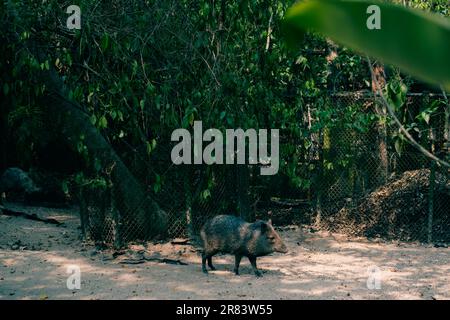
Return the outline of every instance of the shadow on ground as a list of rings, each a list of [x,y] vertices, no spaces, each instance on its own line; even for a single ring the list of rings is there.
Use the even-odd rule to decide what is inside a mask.
[[[65,221],[62,227],[16,217],[0,216],[0,299],[450,299],[450,249],[428,247],[417,244],[370,242],[365,239],[353,239],[340,235],[320,232],[310,233],[300,228],[289,228],[281,233],[289,249],[289,254],[268,256],[257,259],[259,267],[263,272],[263,278],[257,278],[253,275],[249,262],[243,259],[239,276],[235,276],[232,271],[234,262],[232,256],[217,256],[214,262],[218,270],[205,275],[201,271],[199,254],[195,248],[188,246],[174,246],[169,243],[142,247],[149,253],[183,261],[189,265],[174,265],[147,261],[137,264],[122,264],[119,259],[113,259],[110,252],[101,252],[83,244],[79,239],[78,218],[75,210],[31,208],[43,215]],[[81,272],[81,290],[67,288],[68,266],[77,265]],[[369,290],[367,283],[372,284],[373,277],[380,279],[381,289]]]

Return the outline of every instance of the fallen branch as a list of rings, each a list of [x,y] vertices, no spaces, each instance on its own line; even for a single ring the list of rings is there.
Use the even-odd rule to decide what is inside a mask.
[[[170,264],[179,265],[188,265],[188,264],[177,259],[177,260],[165,258],[149,257],[142,256],[137,259],[126,259],[119,262],[121,264],[141,264],[145,262],[146,261],[150,261],[154,262]]]
[[[281,199],[271,198],[270,201],[271,204],[283,207],[298,207],[309,203],[309,201],[308,200],[290,199]]]
[[[154,261],[162,263],[170,264],[181,265],[188,265],[187,263],[183,262],[178,259],[177,260],[165,258],[148,258],[144,257],[145,260],[148,261]]]
[[[63,224],[63,223],[56,220],[52,218],[42,218],[37,215],[37,214],[33,213],[31,214],[21,211],[12,210],[4,207],[5,206],[0,206],[0,213],[10,216],[21,217],[32,220],[52,224],[58,225],[59,226]]]

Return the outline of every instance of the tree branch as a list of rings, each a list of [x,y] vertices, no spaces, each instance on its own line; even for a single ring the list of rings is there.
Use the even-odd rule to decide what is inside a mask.
[[[381,99],[381,100],[387,109],[390,115],[398,126],[400,130],[404,135],[407,139],[410,144],[412,145],[427,157],[446,167],[450,168],[450,163],[438,158],[417,142],[415,140],[409,133],[402,124],[397,117],[392,107],[383,95],[380,86],[377,81],[376,77],[375,77],[371,62],[369,57],[367,57],[368,64],[371,72],[372,81],[376,82],[376,91]],[[374,94],[375,96],[375,91]]]

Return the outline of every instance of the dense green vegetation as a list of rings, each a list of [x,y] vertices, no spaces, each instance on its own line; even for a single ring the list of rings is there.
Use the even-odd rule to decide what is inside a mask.
[[[59,103],[67,103],[83,114],[113,148],[124,163],[151,191],[158,193],[165,181],[160,172],[139,169],[143,162],[151,167],[155,150],[169,150],[170,133],[178,127],[190,128],[195,120],[202,120],[205,127],[224,128],[281,128],[280,174],[264,182],[272,187],[287,186],[300,192],[309,189],[312,182],[324,174],[322,170],[338,170],[353,163],[358,159],[335,163],[332,157],[320,159],[320,168],[310,162],[314,138],[317,143],[341,143],[336,137],[330,142],[326,135],[335,127],[350,129],[363,133],[386,120],[385,114],[368,113],[353,104],[339,109],[329,100],[333,93],[371,90],[371,76],[365,58],[319,35],[307,34],[305,40],[297,50],[290,50],[282,37],[281,26],[284,15],[294,1],[247,0],[243,1],[227,1],[221,0],[189,1],[145,0],[135,1],[115,0],[106,2],[76,1],[82,12],[82,30],[67,30],[66,25],[68,3],[64,1],[9,1],[1,2],[0,68],[1,80],[0,94],[1,170],[14,164],[26,168],[45,166],[49,149],[53,150],[64,172],[82,179],[103,174],[107,167],[101,156],[88,145],[86,127],[65,135],[60,125],[71,118],[58,118]],[[395,66],[385,66],[388,99],[395,99],[399,117],[412,130],[425,131],[434,112],[442,114],[444,104],[439,101],[408,113],[404,108],[406,90],[440,92],[439,88],[429,86],[401,73]],[[439,13],[448,17],[448,3],[444,1],[416,1],[405,1],[410,6]],[[405,147],[403,137],[398,134],[398,151]],[[75,153],[66,152],[64,145],[70,146]]]

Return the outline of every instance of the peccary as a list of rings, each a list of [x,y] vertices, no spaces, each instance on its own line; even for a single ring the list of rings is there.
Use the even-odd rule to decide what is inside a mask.
[[[28,195],[35,193],[40,192],[40,188],[37,187],[33,181],[26,172],[18,168],[13,167],[6,169],[4,173],[0,177],[0,201],[1,203],[2,192],[16,192],[24,194],[26,200]]]
[[[242,257],[247,256],[257,277],[261,276],[261,272],[257,269],[256,258],[260,256],[264,256],[274,252],[287,253],[287,248],[278,234],[274,229],[270,219],[268,222],[262,221],[257,221],[253,223],[249,223],[239,218],[229,215],[219,215],[207,221],[201,230],[200,234],[203,242],[202,263],[202,271],[207,274],[206,263],[206,259],[211,270],[216,270],[212,263],[212,256],[218,253],[227,253],[235,255],[235,266],[234,271],[237,276],[239,273],[239,265]]]

